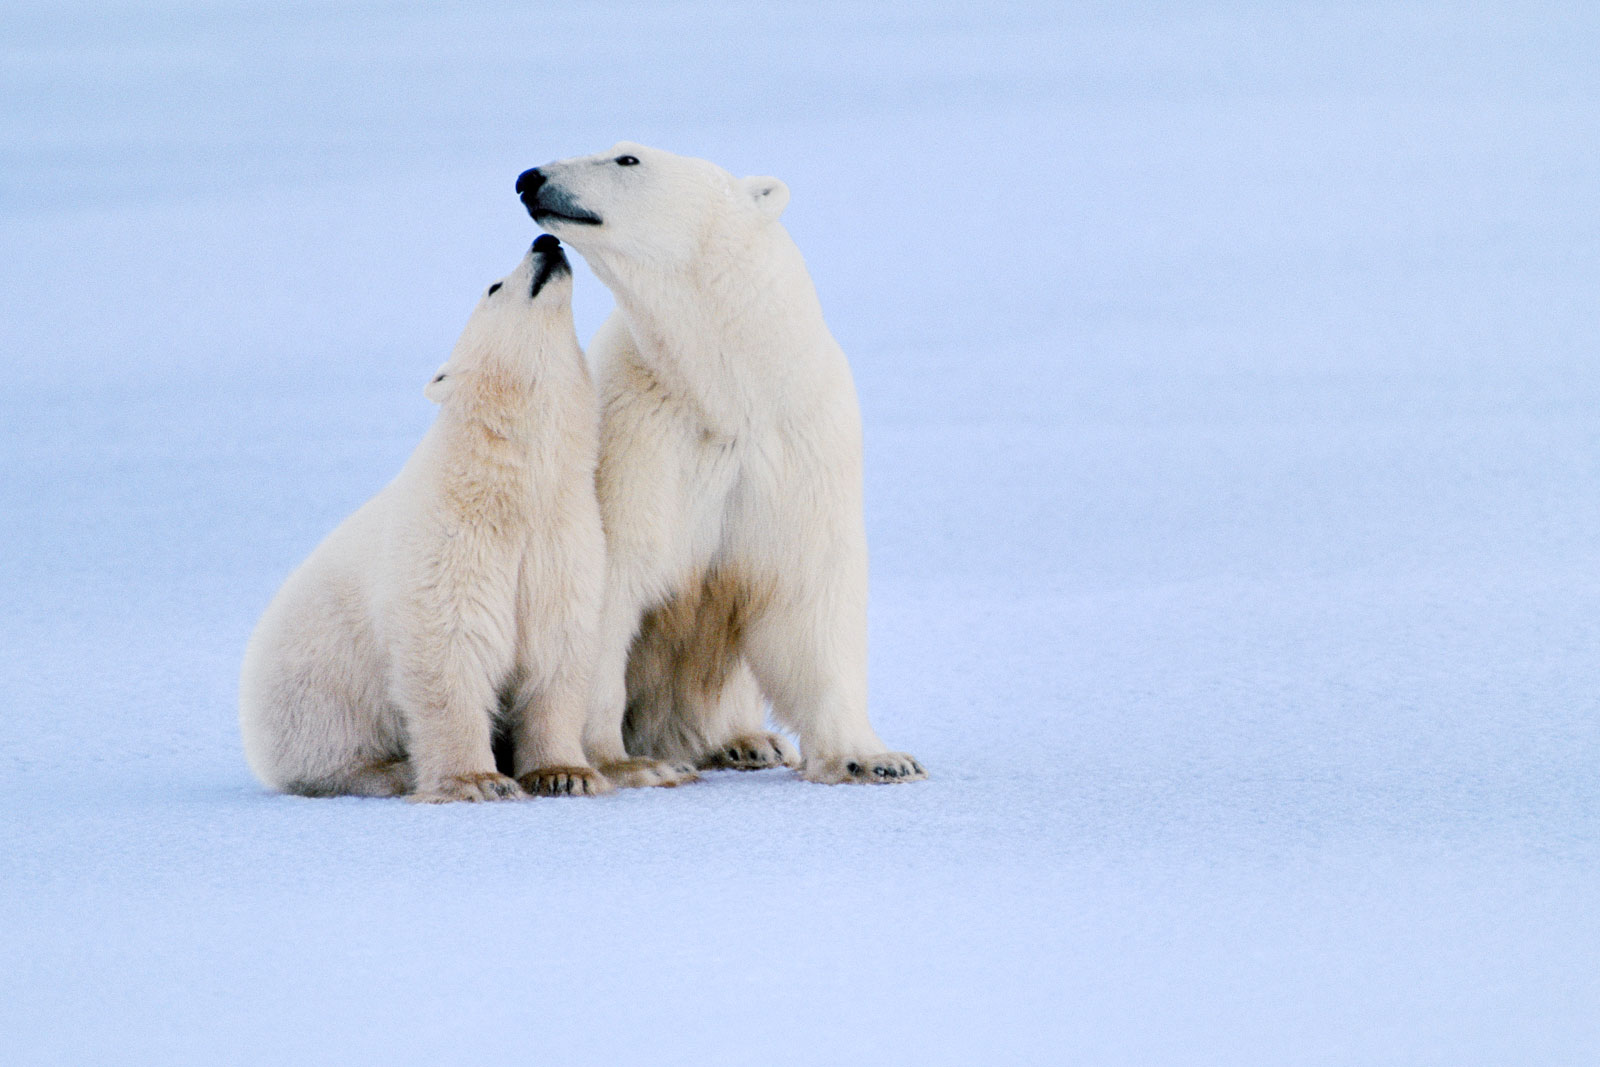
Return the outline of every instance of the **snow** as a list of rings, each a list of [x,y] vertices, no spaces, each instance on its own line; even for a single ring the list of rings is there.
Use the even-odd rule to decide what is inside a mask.
[[[10,1063],[455,1063],[486,1056],[616,1063],[1580,1064],[1600,1059],[1600,493],[1600,116],[1599,17],[1577,5],[1394,5],[666,4],[98,3],[12,2],[0,38],[0,338],[8,379],[0,414],[0,1060]],[[629,138],[784,177],[795,194],[786,216],[859,378],[867,440],[875,722],[932,770],[928,783],[884,789],[810,787],[786,773],[716,774],[682,789],[476,808],[273,797],[249,778],[236,738],[236,676],[245,638],[277,585],[323,534],[397,471],[431,415],[420,393],[484,283],[511,267],[535,232],[510,191],[520,169]],[[579,271],[579,334],[590,334],[610,306],[603,286]]]

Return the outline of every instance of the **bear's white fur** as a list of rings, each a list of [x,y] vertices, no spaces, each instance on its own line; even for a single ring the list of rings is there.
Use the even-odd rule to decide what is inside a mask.
[[[854,385],[846,358],[829,332],[803,259],[778,219],[789,199],[785,183],[770,177],[735,178],[711,163],[624,142],[599,155],[559,161],[524,174],[517,187],[536,222],[580,251],[618,303],[590,346],[600,379],[602,422],[598,492],[607,535],[608,565],[595,688],[584,742],[590,758],[618,784],[669,784],[683,778],[681,762],[749,768],[799,762],[803,776],[817,782],[899,782],[926,777],[916,759],[887,749],[870,724],[867,709],[867,551],[861,504],[861,431]],[[779,722],[799,735],[802,761],[783,738],[764,732],[763,693]]]
[[[262,617],[248,646],[241,677],[241,722],[247,759],[258,778],[274,789],[307,795],[411,795],[423,800],[498,800],[533,793],[595,794],[611,788],[584,759],[582,741],[604,577],[604,536],[593,488],[598,440],[598,401],[571,322],[571,273],[557,241],[542,236],[515,271],[482,296],[452,354],[424,391],[441,405],[439,416],[396,479],[337,528],[288,579]],[[491,736],[508,716],[518,781],[496,772]]]

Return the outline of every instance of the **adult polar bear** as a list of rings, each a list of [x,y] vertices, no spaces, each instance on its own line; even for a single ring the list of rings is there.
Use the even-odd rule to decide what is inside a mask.
[[[598,441],[596,398],[572,325],[570,268],[556,238],[541,235],[517,269],[482,296],[449,360],[424,391],[442,407],[436,422],[395,480],[336,529],[286,581],[253,633],[241,671],[240,714],[246,758],[259,778],[273,788],[306,795],[411,793],[425,800],[502,800],[523,794],[589,794],[611,789],[584,761],[582,743],[604,576],[604,536],[592,488]],[[497,772],[490,740],[501,713],[509,713],[517,782]]]
[[[624,142],[604,154],[558,161],[522,173],[516,190],[537,223],[578,249],[618,303],[589,348],[601,376],[602,422],[598,490],[609,559],[594,692],[585,733],[585,751],[611,781],[627,785],[672,784],[691,774],[684,762],[749,767],[796,762],[787,741],[764,732],[762,692],[802,745],[801,775],[816,782],[900,783],[927,776],[914,757],[885,749],[867,714],[867,551],[861,504],[861,441],[859,412],[849,365],[828,329],[802,256],[778,220],[789,198],[785,184],[771,177],[737,179],[710,163]]]

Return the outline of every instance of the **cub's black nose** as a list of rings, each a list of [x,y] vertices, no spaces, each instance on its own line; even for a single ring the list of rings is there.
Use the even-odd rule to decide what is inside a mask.
[[[547,179],[536,167],[523,172],[517,179],[515,189],[520,198],[526,203],[530,203]]]
[[[543,234],[534,241],[532,246],[533,250],[542,254],[547,254],[560,250],[560,240],[551,234]]]

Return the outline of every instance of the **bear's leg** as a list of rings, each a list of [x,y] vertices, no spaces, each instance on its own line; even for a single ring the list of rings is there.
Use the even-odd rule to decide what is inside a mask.
[[[744,652],[758,680],[772,702],[775,717],[799,735],[803,757],[800,774],[808,780],[821,783],[885,784],[925,779],[926,772],[917,760],[905,753],[887,751],[870,724],[867,713],[865,577],[864,554],[858,581],[849,573],[822,576],[810,583],[779,581],[758,601],[745,628]]]
[[[647,370],[623,357],[605,409],[596,489],[606,534],[606,571],[592,693],[584,738],[585,753],[608,779],[621,786],[675,785],[696,776],[691,762],[629,756],[624,740],[628,655],[646,612],[686,586],[714,548],[705,532],[715,529],[717,512],[738,471],[719,449],[708,457],[700,443],[700,429],[683,419],[676,405],[663,402],[664,391]]]
[[[765,730],[765,700],[739,650],[743,614],[735,586],[714,573],[696,587],[648,614],[630,655],[628,669],[628,709],[624,735],[630,754],[692,761],[697,767],[749,770],[799,764],[798,753],[785,737]]]
[[[629,584],[619,581],[613,565],[600,627],[596,666],[584,736],[584,750],[589,759],[610,782],[618,787],[675,786],[698,777],[690,761],[629,756],[623,740],[623,725],[626,709],[626,678],[628,654],[643,607],[640,597],[629,595]]]
[[[706,716],[699,732],[706,740],[696,759],[697,766],[704,768],[751,770],[799,766],[800,758],[795,746],[783,735],[766,729],[766,701],[751,669],[742,656],[734,656],[719,694],[706,694],[700,704],[686,702],[680,705],[687,716]]]
[[[684,623],[677,617],[692,615],[693,605],[689,597],[675,597],[645,615],[638,634],[631,645],[626,668],[626,706],[623,729],[625,749],[631,755],[667,759],[686,759],[692,756],[692,744],[674,728],[680,717],[676,713],[674,679],[680,659],[679,636]]]

